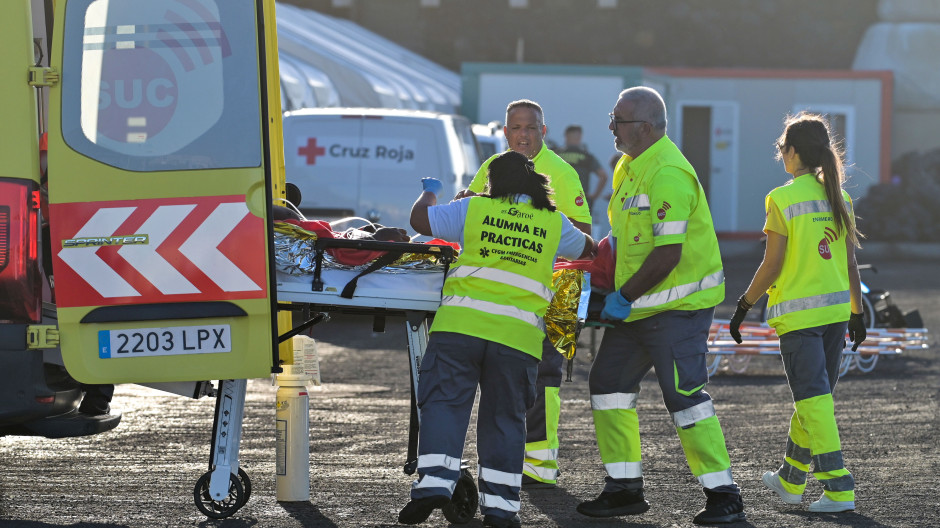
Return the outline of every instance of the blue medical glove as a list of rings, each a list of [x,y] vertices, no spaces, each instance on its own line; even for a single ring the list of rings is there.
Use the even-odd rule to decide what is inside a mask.
[[[601,318],[612,321],[622,321],[628,318],[632,309],[632,302],[628,301],[618,290],[609,294],[605,298],[605,305],[601,313]]]
[[[438,197],[443,190],[443,186],[442,182],[438,179],[434,178],[422,178],[421,183],[422,181],[423,189],[424,191],[433,193]]]

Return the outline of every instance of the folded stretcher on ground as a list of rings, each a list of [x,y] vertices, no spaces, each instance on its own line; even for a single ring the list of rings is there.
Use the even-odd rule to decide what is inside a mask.
[[[742,344],[735,343],[729,332],[730,320],[715,319],[711,327],[708,348],[712,356],[709,362],[709,373],[713,374],[718,371],[723,358],[727,359],[727,365],[730,370],[740,373],[745,372],[751,357],[763,355],[780,355],[779,342],[775,331],[764,322],[760,323],[745,321],[740,329]],[[853,352],[850,345],[844,351],[840,376],[854,369],[867,373],[874,369],[880,355],[897,355],[905,351],[928,349],[928,332],[926,328],[868,328],[866,340]]]

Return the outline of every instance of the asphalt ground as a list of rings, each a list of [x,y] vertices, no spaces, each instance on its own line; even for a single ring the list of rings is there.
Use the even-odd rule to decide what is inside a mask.
[[[275,497],[274,388],[269,379],[249,381],[240,459],[253,484],[249,502],[226,520],[209,520],[193,506],[193,486],[207,470],[215,399],[193,400],[134,385],[118,386],[113,405],[124,413],[118,429],[93,437],[53,440],[25,437],[0,437],[0,526],[105,528],[167,526],[232,527],[396,527],[397,512],[407,500],[411,478],[401,472],[406,450],[409,396],[406,344],[402,321],[389,320],[386,334],[371,333],[371,322],[361,317],[337,317],[313,329],[320,346],[323,386],[310,392],[310,501],[278,502]],[[792,401],[777,357],[757,357],[742,374],[723,368],[708,384],[723,426],[736,480],[741,486],[749,521],[735,526],[776,527],[877,527],[940,526],[940,456],[938,450],[938,393],[940,389],[937,336],[940,330],[940,258],[909,254],[862,250],[859,260],[878,269],[862,276],[871,287],[887,289],[902,311],[920,310],[926,328],[934,330],[931,349],[882,358],[871,374],[849,373],[838,383],[836,405],[846,463],[857,480],[857,512],[838,514],[810,514],[805,508],[822,490],[812,478],[802,506],[785,506],[759,483],[762,472],[780,466]],[[595,497],[602,487],[603,471],[594,439],[587,385],[592,329],[582,334],[572,382],[562,386],[561,475],[558,489],[522,492],[522,525],[534,527],[687,527],[705,499],[685,463],[682,451],[652,375],[644,382],[639,404],[647,495],[652,510],[635,518],[589,519],[574,512],[578,502]],[[760,247],[747,244],[724,253],[728,300],[717,309],[718,317],[727,317],[760,261]],[[471,424],[464,456],[475,470],[475,428]],[[422,526],[448,526],[439,511]],[[479,512],[465,527],[481,527]]]

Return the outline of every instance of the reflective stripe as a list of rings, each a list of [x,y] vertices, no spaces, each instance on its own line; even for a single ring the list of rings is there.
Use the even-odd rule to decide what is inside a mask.
[[[659,236],[681,234],[686,233],[688,221],[669,221],[671,222],[653,223],[653,236]]]
[[[418,457],[418,468],[442,467],[454,471],[459,471],[461,462],[460,458],[454,458],[444,454],[425,454]]]
[[[649,210],[650,206],[649,195],[642,194],[626,198],[623,205],[623,210],[633,209],[634,207],[640,210]]]
[[[704,488],[708,488],[710,489],[725,485],[729,485],[734,484],[730,468],[729,469],[717,472],[705,474],[697,477],[700,483]]]
[[[798,202],[787,207],[782,213],[788,221],[798,216],[806,214],[823,213],[833,213],[827,200],[814,200],[812,201]],[[852,212],[852,205],[849,201],[845,201],[847,211]]]
[[[614,462],[612,463],[606,463],[605,468],[608,475],[612,478],[638,478],[642,477],[642,462]]]
[[[558,454],[558,449],[543,449],[545,450],[526,451],[525,454],[526,457],[542,461],[553,460],[557,460]]]
[[[600,411],[621,409],[626,410],[636,408],[638,393],[612,393],[610,394],[591,395],[591,404],[592,410]]]
[[[520,501],[510,501],[498,495],[483,493],[481,493],[479,498],[481,507],[495,508],[513,513],[518,512],[520,508]]]
[[[681,428],[685,428],[693,425],[697,422],[716,415],[712,399],[683,410],[671,414],[676,427]]]
[[[534,475],[543,481],[556,481],[560,470],[553,468],[547,468],[533,465],[529,462],[525,462],[523,466],[523,472]]]
[[[696,282],[676,286],[676,287],[642,296],[635,300],[632,306],[634,310],[641,308],[650,308],[666,304],[684,298],[697,292],[706,290],[724,283],[724,274],[722,269],[707,276]]]
[[[807,473],[804,471],[794,466],[785,460],[778,472],[779,477],[784,481],[795,486],[801,486],[806,483]]]
[[[844,469],[844,463],[841,450],[832,452],[815,455],[813,457],[814,472],[832,472],[840,469]]]
[[[823,213],[830,213],[832,212],[828,202],[825,200],[813,200],[811,201],[807,201],[795,203],[789,206],[782,212],[784,216],[788,221],[798,216],[806,214]]]
[[[413,489],[432,488],[440,488],[447,489],[452,494],[456,485],[456,481],[428,475],[424,475],[418,480],[413,483],[412,487]]]
[[[790,313],[817,308],[821,308],[850,302],[850,293],[847,289],[843,291],[835,292],[784,301],[769,307],[768,314],[768,320],[776,318]]]
[[[538,328],[540,331],[545,332],[545,324],[543,319],[531,312],[523,310],[513,306],[503,305],[487,301],[474,299],[469,297],[453,296],[444,296],[441,301],[442,306],[471,308],[479,311],[513,318]]]
[[[794,443],[792,439],[788,437],[785,456],[803,464],[809,465],[812,461],[812,457],[810,449],[798,446]]]
[[[522,477],[521,473],[510,473],[488,468],[482,466],[478,466],[478,474],[480,479],[490,483],[510,486],[521,487],[521,481]]]
[[[825,490],[833,492],[851,491],[854,490],[854,477],[850,474],[830,479],[820,479],[821,484],[822,483]]]
[[[480,278],[523,289],[541,297],[548,302],[551,302],[554,294],[551,289],[538,281],[522,275],[508,271],[485,267],[463,266],[457,266],[448,273],[447,278],[462,278],[469,277]]]

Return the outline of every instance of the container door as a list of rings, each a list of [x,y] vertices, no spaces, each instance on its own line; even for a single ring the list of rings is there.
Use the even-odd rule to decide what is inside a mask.
[[[272,202],[265,53],[264,22],[268,2],[216,0],[73,0],[57,2],[53,63],[62,80],[50,92],[49,171],[51,241],[62,355],[70,375],[85,383],[157,382],[266,377],[276,365],[274,312],[276,291],[271,286],[272,267],[269,216]]]

